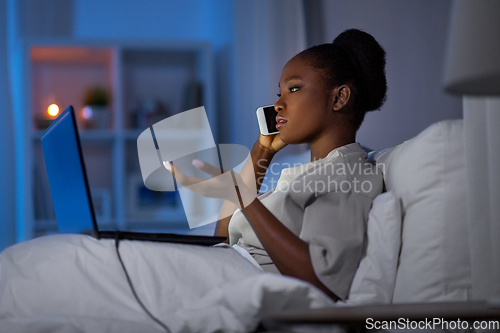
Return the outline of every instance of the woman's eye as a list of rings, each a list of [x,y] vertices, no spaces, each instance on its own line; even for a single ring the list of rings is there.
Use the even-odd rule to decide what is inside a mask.
[[[301,87],[292,87],[287,90],[291,93],[292,93],[296,92],[301,89],[299,88]],[[277,94],[278,98],[279,98],[283,95],[280,93]]]

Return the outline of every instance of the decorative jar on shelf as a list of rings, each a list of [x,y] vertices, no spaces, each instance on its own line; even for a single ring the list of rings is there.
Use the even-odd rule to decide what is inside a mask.
[[[109,94],[107,90],[99,85],[85,90],[84,106],[81,112],[81,117],[85,128],[94,129],[106,129],[110,127],[111,117],[111,110],[108,105],[109,103]]]
[[[111,114],[111,110],[107,106],[95,105],[86,105],[82,110],[81,116],[83,121],[84,127],[90,129],[106,129],[110,127]]]

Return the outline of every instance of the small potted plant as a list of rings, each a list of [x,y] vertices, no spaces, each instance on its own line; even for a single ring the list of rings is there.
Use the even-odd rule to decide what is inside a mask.
[[[108,108],[110,99],[108,91],[104,87],[100,86],[95,86],[90,88],[85,91],[84,100],[84,104],[85,106],[82,111],[82,117],[85,123],[87,128],[105,128],[109,127],[111,116],[111,110]]]

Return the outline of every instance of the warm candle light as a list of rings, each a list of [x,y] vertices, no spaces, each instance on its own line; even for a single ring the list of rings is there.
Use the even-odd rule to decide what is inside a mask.
[[[56,117],[59,113],[59,108],[56,104],[52,104],[48,107],[47,112],[51,117]]]

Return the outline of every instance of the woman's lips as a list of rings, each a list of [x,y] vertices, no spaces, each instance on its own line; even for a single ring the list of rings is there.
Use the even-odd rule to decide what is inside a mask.
[[[280,116],[277,116],[276,119],[276,128],[279,129],[282,125],[286,124],[287,121]]]

